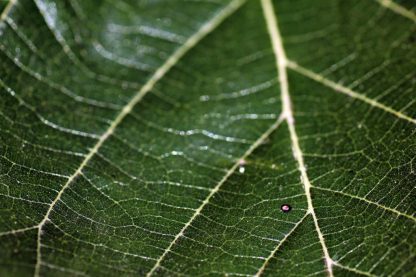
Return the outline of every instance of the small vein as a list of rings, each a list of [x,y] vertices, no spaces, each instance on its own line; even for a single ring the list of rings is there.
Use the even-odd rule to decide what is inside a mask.
[[[122,79],[118,79],[92,71],[88,66],[78,59],[71,49],[68,44],[64,41],[62,36],[58,36],[50,26],[47,21],[46,24],[53,35],[58,42],[64,53],[74,65],[84,72],[88,76],[98,81],[113,85],[117,85],[123,88],[135,88],[137,89],[141,86],[137,83]],[[5,19],[5,20],[14,32],[34,54],[44,61],[49,59],[44,53],[40,52],[38,48],[33,41],[28,38],[23,32],[19,30],[18,23],[13,20],[13,19],[9,17]],[[58,65],[55,60],[53,64]]]
[[[181,136],[188,136],[201,135],[209,138],[214,140],[218,140],[228,142],[240,143],[245,144],[250,144],[254,142],[248,140],[236,137],[232,137],[212,132],[212,131],[201,129],[178,130],[173,128],[160,126],[152,122],[147,121],[134,113],[131,113],[131,116],[137,120],[144,123],[146,125],[159,131]]]
[[[332,81],[319,74],[305,68],[299,65],[295,62],[288,60],[286,66],[298,73],[307,77],[328,87],[331,88],[337,92],[347,95],[351,97],[362,101],[374,107],[378,108],[399,118],[405,120],[414,124],[416,124],[416,119],[410,117],[401,112],[387,106],[379,102],[364,95],[354,91],[346,87]]]
[[[287,70],[288,62],[283,45],[282,38],[279,30],[278,23],[274,10],[273,4],[271,0],[262,0],[262,5],[265,19],[275,56],[281,92],[283,114],[288,124],[294,157],[298,164],[298,168],[301,175],[301,180],[303,184],[308,205],[308,213],[312,215],[316,231],[323,251],[326,267],[329,277],[333,277],[332,265],[333,261],[330,256],[326,243],[318,223],[318,220],[313,206],[311,194],[311,184],[309,179],[307,173],[303,158],[303,154],[299,144],[299,140],[296,131],[290,95],[289,92],[289,85],[287,75]]]
[[[193,222],[201,213],[203,209],[209,202],[214,195],[219,191],[221,187],[236,170],[240,166],[241,160],[245,160],[254,150],[264,143],[265,140],[276,130],[283,120],[283,116],[280,116],[273,125],[256,140],[242,156],[241,158],[236,161],[232,167],[228,170],[224,176],[212,190],[199,207],[195,211],[195,212],[187,223],[183,227],[180,231],[175,237],[172,241],[167,248],[159,258],[156,263],[153,267],[146,275],[148,277],[155,273],[156,270],[160,267],[163,260],[180,238],[184,236],[185,231],[190,227]]]
[[[416,218],[414,216],[406,214],[395,209],[382,205],[378,203],[365,198],[347,193],[342,191],[338,191],[326,188],[319,187],[315,186],[312,185],[312,188],[319,190],[330,192],[342,195],[351,198],[368,203],[384,210],[397,214],[397,215],[405,217],[416,222]]]
[[[76,276],[90,276],[80,271],[75,270],[67,268],[66,268],[52,264],[48,263],[42,262],[42,266],[43,265],[52,269],[56,270]]]
[[[60,92],[69,97],[75,101],[81,103],[85,103],[94,106],[102,108],[106,108],[114,110],[120,110],[120,105],[104,102],[93,99],[79,95],[75,93],[66,87],[61,85],[33,70],[28,66],[22,63],[17,57],[13,57],[11,53],[7,51],[5,46],[2,44],[0,44],[0,51],[2,51],[10,61],[26,74],[51,88]]]
[[[99,138],[98,134],[90,133],[65,127],[48,120],[43,116],[37,112],[36,108],[31,105],[30,105],[23,100],[17,93],[5,84],[1,78],[0,81],[0,87],[3,87],[9,94],[10,95],[18,100],[20,104],[28,109],[35,114],[42,123],[47,126],[54,129],[77,136],[88,137],[95,139]]]
[[[253,276],[257,277],[261,276],[270,261],[275,255],[280,248],[285,242],[294,232],[298,227],[305,219],[309,214],[310,213],[305,213],[305,214],[295,225],[284,237],[278,244],[275,248],[265,260],[263,264],[256,274]]]
[[[40,268],[42,263],[41,258],[41,237],[43,228],[49,220],[50,215],[56,205],[60,200],[64,192],[75,179],[82,174],[82,170],[99,150],[104,143],[113,133],[118,126],[131,111],[136,104],[140,102],[143,98],[154,86],[159,80],[163,78],[168,71],[191,49],[196,45],[207,35],[220,25],[224,20],[241,6],[246,1],[242,0],[234,0],[210,20],[201,26],[201,28],[188,38],[186,42],[175,51],[165,62],[162,66],[158,68],[152,76],[130,101],[126,105],[112,122],[108,129],[100,136],[97,142],[87,155],[75,172],[69,178],[50,205],[44,217],[40,223],[38,228],[37,245],[37,254],[34,275],[36,277],[40,276]]]
[[[146,256],[143,256],[129,252],[125,252],[108,246],[102,243],[95,243],[88,241],[80,239],[66,232],[57,225],[53,223],[51,223],[54,227],[64,234],[72,239],[86,244],[91,245],[95,247],[99,247],[104,248],[111,251],[115,253],[122,254],[122,255],[134,257],[139,258],[145,260],[152,260],[154,259]],[[45,247],[48,247],[46,244]],[[44,263],[43,261],[42,264]]]
[[[396,3],[391,0],[376,0],[379,4],[391,10],[396,13],[409,19],[416,23],[416,14],[413,12]]]
[[[362,271],[358,269],[349,267],[341,264],[337,262],[333,262],[334,265],[345,270],[361,275],[366,276],[373,277],[377,276],[370,273]]]
[[[7,161],[13,165],[11,166],[16,166],[24,169],[28,171],[32,171],[47,175],[48,175],[61,178],[68,178],[69,176],[56,173],[48,171],[42,170],[35,168],[30,167],[20,163],[16,162],[5,156],[1,156],[0,159],[3,159]]]
[[[33,230],[38,228],[38,225],[34,225],[36,226],[27,227],[19,229],[7,231],[5,232],[0,232],[0,237],[3,236],[10,235],[14,235],[19,233],[23,233],[27,231]]]

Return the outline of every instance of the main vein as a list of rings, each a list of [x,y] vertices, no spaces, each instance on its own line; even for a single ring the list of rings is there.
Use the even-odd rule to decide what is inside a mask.
[[[287,65],[288,61],[285,52],[281,36],[278,25],[277,19],[274,12],[274,8],[271,0],[262,0],[262,5],[265,18],[271,40],[276,60],[276,64],[278,71],[281,93],[283,114],[288,124],[292,145],[293,154],[298,164],[298,168],[300,172],[302,183],[303,183],[308,205],[308,211],[312,216],[317,234],[322,248],[329,277],[333,276],[332,266],[333,262],[330,256],[322,233],[320,229],[313,205],[311,195],[311,184],[309,180],[303,158],[303,154],[299,144],[299,140],[296,131],[291,102],[289,91],[289,87],[287,75]]]
[[[50,205],[44,217],[38,226],[37,249],[37,258],[34,275],[39,276],[41,264],[41,241],[42,229],[49,220],[50,215],[54,208],[61,198],[64,192],[77,177],[81,174],[83,169],[99,150],[106,140],[110,137],[126,116],[130,113],[134,106],[142,100],[142,99],[167,72],[191,49],[203,38],[221,24],[224,20],[241,6],[246,0],[234,0],[209,21],[202,25],[200,29],[190,37],[186,41],[183,45],[178,48],[166,61],[162,66],[158,68],[152,76],[130,101],[125,105],[121,111],[112,122],[109,127],[99,138],[96,144],[91,149],[75,172],[70,176],[55,198]]]

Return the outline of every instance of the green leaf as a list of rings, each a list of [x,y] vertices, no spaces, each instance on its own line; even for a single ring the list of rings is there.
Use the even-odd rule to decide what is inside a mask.
[[[0,276],[203,276],[248,276],[259,275],[282,276],[416,276],[415,184],[416,180],[416,18],[414,1],[334,0],[200,0],[100,0],[12,0],[3,6],[0,27]]]

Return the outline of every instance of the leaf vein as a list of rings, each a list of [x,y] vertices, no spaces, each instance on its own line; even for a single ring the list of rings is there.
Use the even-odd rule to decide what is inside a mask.
[[[379,4],[391,10],[396,13],[409,19],[415,22],[416,24],[416,14],[400,5],[396,3],[391,0],[376,0]]]
[[[366,198],[350,194],[342,191],[338,191],[331,189],[314,186],[310,186],[315,189],[334,193],[338,194],[354,199],[365,202],[387,211],[397,214],[398,216],[402,216],[407,218],[416,222],[416,218],[413,216],[399,211],[393,208],[388,207],[378,203],[370,200]]]
[[[314,210],[310,189],[311,189],[311,184],[306,169],[303,158],[303,153],[300,147],[298,136],[297,136],[289,91],[289,85],[287,75],[288,62],[283,45],[282,38],[279,30],[278,23],[272,1],[270,0],[262,0],[262,6],[273,49],[275,56],[277,70],[280,83],[281,94],[283,109],[283,114],[288,124],[292,146],[293,155],[298,164],[298,168],[301,175],[301,181],[303,183],[308,205],[308,211],[312,216],[317,234],[323,251],[327,271],[329,276],[333,277],[332,266],[333,261],[330,256],[322,233],[319,226],[317,217]]]
[[[2,22],[7,18],[11,11],[15,6],[17,2],[17,0],[10,0],[9,2],[3,11],[0,16],[0,22]]]
[[[293,70],[298,73],[307,77],[332,89],[337,92],[344,94],[364,102],[372,106],[382,110],[395,116],[399,118],[407,121],[411,123],[416,124],[416,119],[412,118],[409,116],[403,113],[385,105],[379,102],[364,95],[354,91],[349,88],[343,86],[328,79],[321,75],[303,67],[299,65],[294,61],[288,60],[287,63],[287,67]]]
[[[275,255],[280,248],[289,237],[290,237],[306,218],[309,214],[308,212],[307,212],[284,237],[277,245],[266,259],[261,267],[255,275],[257,277],[261,276],[270,261]]]
[[[201,215],[201,212],[215,194],[219,191],[221,187],[236,170],[239,166],[242,159],[245,159],[267,139],[280,125],[284,118],[281,115],[276,122],[265,132],[256,140],[242,156],[242,157],[235,162],[233,166],[229,169],[225,175],[214,188],[195,212],[188,222],[187,222],[169,245],[168,247],[159,258],[153,268],[148,272],[146,276],[151,276],[160,266],[162,261],[171,250],[172,248],[181,237],[183,237],[185,232],[188,228],[199,215]]]
[[[156,70],[152,76],[146,83],[127,104],[116,117],[112,122],[108,129],[100,136],[97,142],[87,155],[73,175],[70,176],[50,205],[44,217],[39,225],[37,239],[36,262],[34,276],[37,277],[40,275],[41,259],[41,243],[42,229],[49,221],[50,215],[56,205],[60,200],[64,192],[75,179],[82,174],[82,170],[95,155],[107,139],[112,135],[114,131],[123,120],[131,111],[155,85],[159,80],[163,78],[168,71],[191,49],[196,45],[207,35],[219,26],[224,20],[241,6],[246,1],[242,0],[234,0],[220,12],[207,22],[197,31],[181,46],[169,57],[163,65]]]

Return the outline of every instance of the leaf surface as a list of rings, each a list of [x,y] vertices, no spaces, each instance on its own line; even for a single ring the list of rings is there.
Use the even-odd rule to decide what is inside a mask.
[[[416,88],[415,5],[412,1],[332,0],[229,1],[201,0],[137,1],[13,0],[0,3],[3,9],[0,25],[0,275],[5,276],[174,276],[178,275],[241,276],[265,275],[276,276],[413,276],[416,272],[415,200],[416,160]],[[290,212],[283,212],[282,205],[290,205]]]

